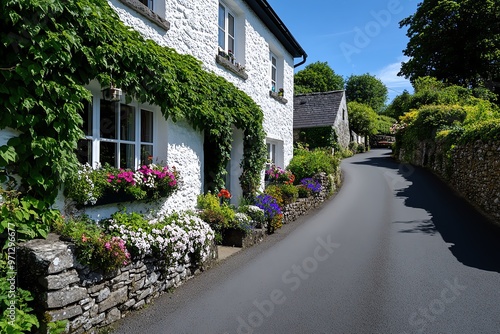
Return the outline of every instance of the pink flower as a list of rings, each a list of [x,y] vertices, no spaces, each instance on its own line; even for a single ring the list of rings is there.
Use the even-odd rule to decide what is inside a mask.
[[[110,250],[111,248],[111,246],[109,242],[106,242],[104,246],[107,250]]]

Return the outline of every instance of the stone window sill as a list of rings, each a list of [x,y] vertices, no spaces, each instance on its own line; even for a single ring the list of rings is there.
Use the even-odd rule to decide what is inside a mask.
[[[124,4],[130,8],[137,12],[166,31],[170,30],[170,23],[166,20],[155,13],[146,6],[137,0],[119,0]]]
[[[287,102],[289,101],[282,96],[281,97],[278,93],[271,91],[269,93],[270,96],[279,102],[283,104],[287,104]]]
[[[244,80],[248,79],[248,76],[244,68],[240,68],[227,59],[221,56],[222,55],[217,55],[216,58],[216,62],[228,70]]]

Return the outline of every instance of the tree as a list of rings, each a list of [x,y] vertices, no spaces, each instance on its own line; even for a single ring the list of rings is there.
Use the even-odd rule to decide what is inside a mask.
[[[405,113],[409,111],[411,106],[412,96],[407,90],[404,90],[402,94],[396,96],[386,109],[384,112],[384,115],[397,119]]]
[[[440,0],[424,0],[418,6],[416,13],[406,18],[400,22],[400,28],[408,27],[407,35],[410,39],[403,53],[411,59],[403,63],[399,75],[403,76],[413,82],[419,77],[432,76],[443,82],[468,87],[477,87],[484,85],[492,90],[494,86],[500,86],[500,53],[499,49],[500,41],[500,2],[491,0],[464,0],[460,1]]]
[[[346,85],[346,96],[348,101],[352,102],[356,102],[370,106],[374,111],[379,112],[381,111],[388,97],[388,89],[382,81],[375,77],[367,73],[362,75],[351,75],[348,79]]]
[[[378,114],[375,122],[376,134],[381,135],[390,135],[391,133],[390,129],[392,125],[396,123],[396,119],[393,118],[385,115],[382,115]]]
[[[294,86],[295,94],[301,94],[317,92],[324,92],[338,90],[342,90],[344,86],[344,80],[342,76],[335,74],[334,70],[329,66],[327,62],[318,62],[320,61],[307,65],[303,70],[296,72],[294,79]]]
[[[348,111],[349,125],[350,129],[360,135],[367,136],[373,135],[377,133],[376,120],[377,122],[377,113],[368,105],[353,101],[348,103]]]

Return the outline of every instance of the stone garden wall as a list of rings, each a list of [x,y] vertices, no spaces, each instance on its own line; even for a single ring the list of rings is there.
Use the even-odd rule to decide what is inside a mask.
[[[492,219],[496,223],[500,226],[500,141],[485,142],[481,141],[474,141],[464,145],[456,146],[449,154],[444,152],[444,148],[431,142],[423,142],[419,143],[418,148],[412,158],[411,163],[420,166],[428,167],[443,179],[453,188]],[[405,156],[403,150],[400,154],[400,159]]]
[[[33,292],[36,305],[36,312],[46,321],[68,320],[67,330],[72,333],[92,333],[97,332],[97,328],[106,326],[118,320],[131,310],[137,309],[148,303],[170,288],[177,287],[185,281],[210,267],[217,260],[217,248],[214,243],[207,261],[200,266],[195,267],[190,264],[180,266],[171,272],[167,271],[165,261],[152,258],[147,258],[137,261],[110,274],[104,275],[100,273],[90,271],[88,267],[80,265],[75,258],[73,244],[59,240],[59,236],[52,234],[46,239],[35,239],[20,245],[18,249],[19,258],[19,285]]]
[[[282,210],[284,217],[283,224],[289,223],[297,219],[297,218],[318,207],[336,191],[337,185],[335,181],[335,177],[329,176],[324,173],[318,174],[314,178],[322,184],[322,188],[319,194],[306,198],[299,198],[294,202],[290,204],[285,205]]]

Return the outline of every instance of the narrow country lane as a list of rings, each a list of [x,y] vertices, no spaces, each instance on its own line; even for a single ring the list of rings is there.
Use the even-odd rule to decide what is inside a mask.
[[[373,150],[342,161],[344,183],[339,193],[319,210],[286,226],[261,244],[236,254],[205,273],[187,282],[172,293],[163,295],[152,305],[121,320],[115,327],[115,333],[221,334],[226,333],[300,334],[363,333],[391,334],[428,333],[470,334],[500,333],[500,234],[497,229],[490,227],[480,215],[427,171],[400,164],[391,159],[389,150]]]

